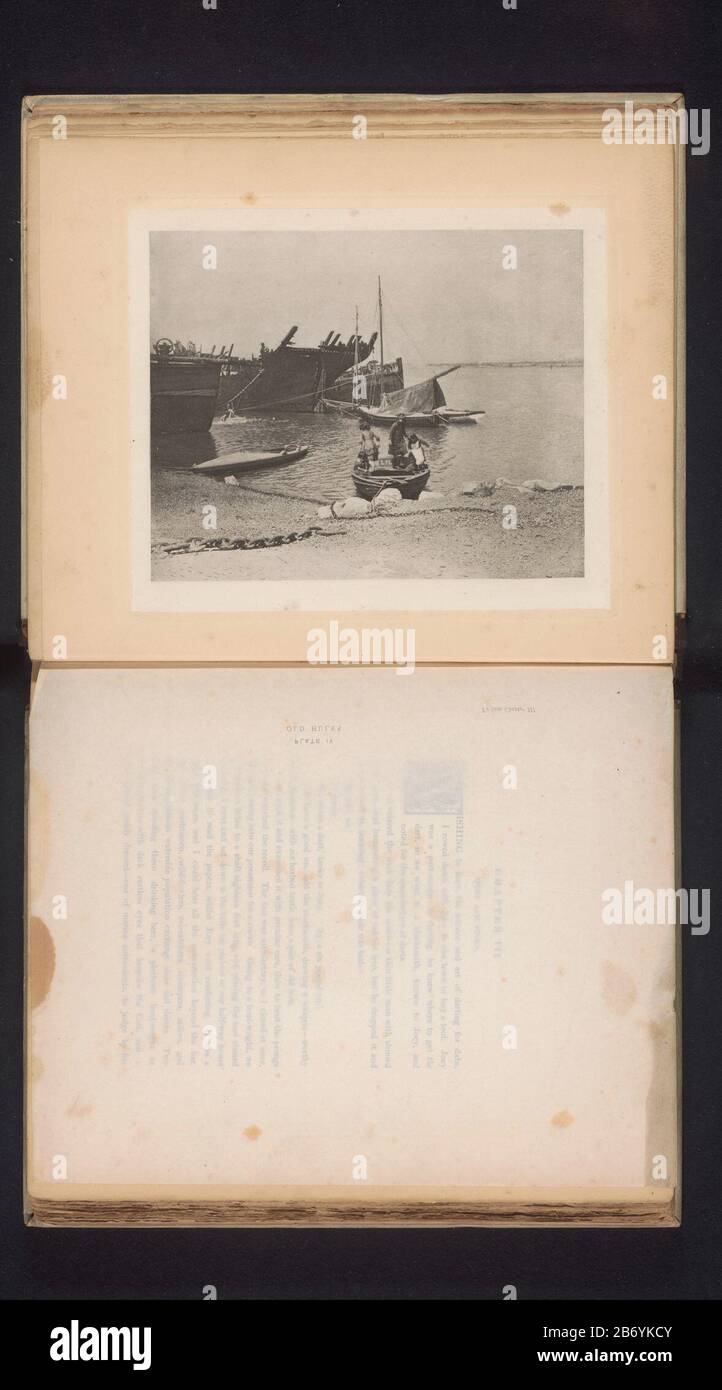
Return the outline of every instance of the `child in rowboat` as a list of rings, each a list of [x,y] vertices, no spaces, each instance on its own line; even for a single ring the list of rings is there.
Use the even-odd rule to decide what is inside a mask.
[[[413,432],[408,438],[408,443],[409,451],[402,466],[403,472],[416,472],[423,468],[425,464],[425,453],[424,446],[427,442],[422,440]]]
[[[380,439],[373,429],[373,427],[360,418],[359,420],[360,438],[359,460],[364,459],[368,462],[370,460],[374,461],[378,460],[379,452]]]

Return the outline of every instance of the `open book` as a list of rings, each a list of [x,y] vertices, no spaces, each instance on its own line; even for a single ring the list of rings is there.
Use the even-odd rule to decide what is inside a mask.
[[[536,1222],[671,1224],[679,1219],[676,1016],[674,628],[684,610],[680,99],[644,97],[678,139],[639,141],[633,98],[30,98],[25,107],[26,595],[33,682],[29,744],[27,1218],[37,1223]]]

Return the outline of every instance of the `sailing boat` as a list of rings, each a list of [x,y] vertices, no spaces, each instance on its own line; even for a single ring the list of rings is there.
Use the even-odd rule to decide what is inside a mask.
[[[432,427],[448,423],[474,423],[478,417],[484,414],[483,410],[455,410],[449,407],[439,383],[440,378],[460,369],[456,364],[414,385],[382,394],[379,407],[359,406],[359,414],[365,419],[374,423],[391,425],[403,414],[408,424]],[[379,341],[382,373],[383,371],[383,328],[381,286],[379,278]]]
[[[375,423],[392,425],[402,414],[409,425],[424,425],[433,427],[445,422],[444,411],[448,409],[443,392],[438,383],[439,378],[459,369],[451,367],[421,382],[384,396],[378,408],[361,408],[360,412],[363,418]]]
[[[356,417],[359,413],[357,402],[364,400],[366,396],[366,380],[359,372],[359,342],[358,319],[358,307],[356,305],[355,318],[354,357],[352,383],[352,403],[330,399],[325,393],[324,384],[322,379],[319,404],[317,408],[323,413],[328,412],[346,416]]]
[[[402,414],[407,424],[433,427],[450,423],[473,423],[486,412],[482,410],[454,410],[448,406],[439,383],[440,378],[457,370],[459,366],[452,366],[423,381],[384,396],[378,408],[361,408],[360,413],[363,418],[375,423],[392,425]]]
[[[380,276],[378,282],[378,333],[374,333],[372,342],[378,337],[380,346],[380,362],[372,358],[363,361],[363,343],[357,338],[361,351],[355,354],[354,364],[326,390],[322,390],[319,408],[347,416],[357,416],[361,409],[379,405],[386,394],[404,387],[403,361],[400,357],[387,362],[384,357],[383,330],[383,304]]]

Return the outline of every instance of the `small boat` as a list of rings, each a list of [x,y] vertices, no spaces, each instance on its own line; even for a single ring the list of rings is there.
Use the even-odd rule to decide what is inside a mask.
[[[316,413],[328,413],[346,416],[352,418],[358,417],[359,413],[359,408],[355,405],[345,402],[331,400],[327,397],[323,395],[316,409]]]
[[[459,368],[450,367],[423,381],[383,396],[379,407],[361,407],[359,412],[364,419],[377,424],[392,425],[402,414],[407,425],[433,428],[447,423],[454,422],[470,413],[451,410],[448,406],[438,380]]]
[[[271,452],[235,452],[194,464],[191,471],[207,475],[224,477],[246,472],[294,463],[304,458],[309,452],[308,448],[295,445]]]
[[[399,417],[399,413],[391,413],[388,409],[380,408],[360,408],[358,412],[362,418],[370,423],[382,425],[393,425]],[[446,422],[438,415],[436,411],[404,413],[405,424],[412,426],[424,426],[428,428],[434,428]]]
[[[467,411],[455,410],[447,406],[434,408],[427,412],[404,412],[404,418],[407,425],[416,426],[424,426],[432,428],[448,424],[473,424],[485,414],[485,410]],[[381,407],[375,409],[362,407],[357,411],[367,422],[391,426],[399,417],[398,412],[393,413]]]
[[[403,498],[416,500],[425,489],[430,479],[430,469],[425,463],[411,472],[394,469],[391,465],[368,470],[357,464],[352,468],[352,477],[357,494],[371,502],[386,488],[397,488]]]
[[[402,414],[407,425],[433,428],[441,425],[476,423],[477,419],[486,413],[482,410],[460,410],[449,407],[439,383],[440,378],[458,370],[458,366],[452,366],[423,381],[383,395],[379,407],[361,406],[358,411],[362,418],[372,423],[392,425]]]
[[[459,424],[472,424],[476,423],[478,419],[486,413],[484,410],[455,410],[447,406],[435,408],[437,409],[433,412],[442,423]]]

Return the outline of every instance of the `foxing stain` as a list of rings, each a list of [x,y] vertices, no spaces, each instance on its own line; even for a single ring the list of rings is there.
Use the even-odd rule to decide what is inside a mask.
[[[44,1002],[49,992],[55,971],[56,955],[53,939],[45,923],[38,917],[32,917],[28,927],[28,985],[31,1008],[35,1010]]]
[[[610,1012],[618,1016],[624,1016],[632,1006],[637,996],[636,984],[630,975],[613,962],[606,961],[602,962],[602,996],[605,1004]]]

